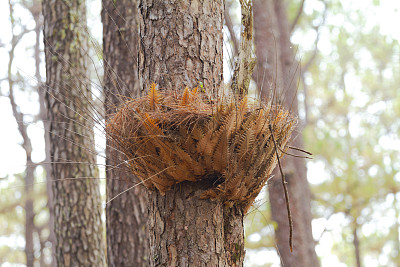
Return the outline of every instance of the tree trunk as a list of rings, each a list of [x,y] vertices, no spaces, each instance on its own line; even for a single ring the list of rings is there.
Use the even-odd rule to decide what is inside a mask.
[[[78,25],[86,25],[86,10],[84,2],[78,0],[64,1],[44,0],[43,4],[47,86],[46,99],[50,124],[50,134],[52,165],[52,176],[58,181],[53,183],[56,243],[56,255],[58,266],[105,266],[105,253],[101,217],[101,206],[99,188],[95,163],[94,147],[93,128],[93,121],[83,116],[92,110],[90,102],[91,97],[90,88],[86,81],[88,65],[85,50],[88,44],[86,35]],[[67,164],[68,161],[73,162],[83,162],[86,164]]]
[[[105,106],[106,116],[113,114],[118,106],[124,100],[122,96],[133,97],[140,95],[137,76],[137,29],[136,24],[137,8],[136,1],[121,0],[115,2],[107,0],[103,0],[102,20],[103,24],[103,46],[105,74],[104,78]],[[119,196],[108,204],[106,210],[108,266],[148,266],[149,248],[147,233],[147,193],[142,185],[134,188]],[[113,167],[124,160],[120,152],[114,149],[115,145],[111,140],[107,140],[106,153],[107,199],[110,199],[137,183],[138,179],[131,174],[122,166],[117,168]]]
[[[393,260],[399,267],[400,263],[400,225],[399,221],[400,215],[398,204],[397,195],[399,193],[397,189],[393,189],[392,193],[394,197],[393,204],[393,208],[395,212],[395,218],[396,218],[393,228],[394,226],[394,241],[395,245],[394,245],[396,253],[395,254],[393,257]]]
[[[26,258],[26,263],[27,267],[33,267],[35,262],[34,251],[34,244],[33,235],[35,226],[34,223],[34,202],[32,197],[33,189],[35,167],[31,159],[32,149],[32,145],[27,130],[27,126],[24,122],[24,114],[20,112],[14,97],[14,83],[12,71],[15,50],[19,42],[19,38],[23,37],[23,33],[19,36],[14,33],[15,22],[12,18],[11,23],[12,38],[11,41],[11,48],[9,52],[9,58],[7,72],[7,77],[9,88],[9,97],[13,115],[17,123],[19,132],[23,140],[22,147],[24,149],[26,156],[26,163],[27,165],[25,173],[25,194],[26,198],[24,207],[25,211],[25,246],[24,250]],[[10,17],[13,18],[13,4],[9,1]]]
[[[25,196],[26,196],[24,208],[25,210],[25,247],[26,263],[27,267],[33,267],[35,262],[34,249],[34,243],[33,236],[35,228],[34,219],[35,215],[34,208],[33,192],[34,176],[34,172],[36,167],[33,163],[31,158],[32,150],[32,146],[31,141],[28,135],[27,126],[24,122],[24,114],[20,112],[14,98],[14,83],[12,79],[11,68],[13,60],[13,52],[15,47],[13,43],[12,51],[10,54],[10,58],[8,71],[9,95],[11,105],[14,117],[17,122],[18,128],[23,140],[22,146],[25,151],[26,157],[26,163],[27,165],[25,173]]]
[[[204,190],[210,187],[200,183],[185,182],[177,185],[172,189],[166,192],[165,196],[161,196],[158,192],[151,192],[149,206],[149,225],[151,256],[150,266],[242,266],[244,257],[243,212],[235,208],[229,208],[219,201],[204,200],[199,197]]]
[[[289,226],[286,209],[286,205],[281,180],[280,173],[275,170],[275,177],[269,182],[269,196],[271,207],[272,219],[277,222],[278,226],[275,232],[279,252],[284,266],[320,266],[314,249],[315,243],[312,236],[311,221],[312,220],[310,204],[311,200],[310,191],[307,180],[305,163],[303,159],[286,156],[283,162],[284,172],[288,185],[294,232],[293,237],[293,252],[290,251],[288,239],[289,237]],[[256,37],[256,47],[259,63],[259,77],[264,75],[275,82],[277,87],[281,87],[281,90],[274,93],[280,97],[281,103],[294,114],[298,114],[297,89],[297,80],[295,71],[297,62],[291,48],[289,28],[286,13],[286,9],[282,1],[274,0],[259,0],[254,2],[254,13]],[[272,45],[269,41],[266,50],[261,31],[270,37],[273,31],[277,43]],[[303,148],[303,141],[300,135],[294,140],[293,145],[299,148]],[[265,12],[269,12],[270,17],[263,17]],[[279,60],[276,64],[275,57]],[[274,76],[278,79],[269,78]]]
[[[152,82],[157,83],[161,89],[182,91],[186,86],[192,88],[202,83],[207,93],[216,92],[222,84],[222,52],[223,1],[206,0],[202,1],[151,1],[141,0],[139,4],[139,77],[141,90],[147,89]],[[209,188],[205,181],[195,183],[183,182],[173,187],[163,196],[157,191],[149,192],[149,210],[150,266],[242,266],[244,257],[243,218],[243,211],[237,209],[224,206],[221,201],[214,201],[199,198],[205,188]]]
[[[361,258],[360,253],[359,240],[357,230],[358,230],[356,225],[353,230],[353,241],[355,252],[356,265],[357,267],[361,267]]]
[[[27,164],[25,180],[25,192],[26,196],[25,205],[25,243],[26,241],[25,248],[25,252],[27,260],[27,267],[33,267],[35,261],[34,252],[34,248],[33,235],[35,226],[34,221],[35,214],[33,204],[34,204],[33,197],[34,172],[35,168],[31,159],[31,151],[25,149],[26,152]]]
[[[261,99],[265,101],[272,97],[272,93],[276,86],[280,83],[282,79],[280,68],[280,62],[279,58],[281,53],[279,43],[280,34],[278,30],[277,19],[274,10],[274,3],[270,0],[253,0],[254,9],[254,39],[256,51],[257,66],[255,75],[258,91]]]
[[[147,89],[152,82],[156,83],[163,89],[182,91],[186,87],[193,88],[202,82],[206,90],[217,89],[222,85],[223,70],[222,66],[223,62],[223,37],[222,33],[223,19],[223,4],[222,0],[214,1],[208,0],[202,1],[196,0],[190,1],[155,1],[141,0],[139,4],[139,29],[140,33],[139,52],[139,78],[141,91]]]
[[[36,38],[34,48],[35,70],[35,77],[38,82],[37,91],[39,96],[39,100],[40,110],[39,116],[42,121],[44,126],[45,154],[45,158],[43,166],[46,172],[46,182],[47,206],[49,210],[49,219],[48,221],[49,235],[46,241],[49,241],[51,244],[52,255],[51,262],[50,266],[55,267],[57,266],[55,255],[55,249],[56,239],[54,229],[54,211],[52,186],[51,167],[48,163],[51,161],[50,150],[49,129],[49,125],[47,117],[47,110],[45,102],[45,87],[42,82],[42,78],[40,73],[41,57],[40,59],[41,53],[40,49],[41,39],[41,30],[43,26],[43,20],[41,14],[41,5],[39,1],[35,1],[30,10],[36,24],[35,31]],[[41,243],[45,244],[45,241],[41,239]],[[41,259],[44,259],[44,254],[43,256],[41,252]],[[43,250],[43,246],[41,249]]]

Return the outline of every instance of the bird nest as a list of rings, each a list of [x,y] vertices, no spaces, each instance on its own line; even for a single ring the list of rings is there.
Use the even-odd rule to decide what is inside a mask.
[[[268,105],[261,103],[248,103],[247,97],[238,102],[233,99],[221,98],[210,100],[196,88],[190,91],[187,87],[181,95],[175,92],[159,92],[153,83],[147,96],[126,102],[107,122],[106,129],[107,135],[126,157],[126,162],[131,172],[138,177],[148,189],[157,189],[162,195],[173,186],[183,181],[200,182],[207,180],[211,187],[202,193],[201,198],[220,199],[227,204],[237,204],[247,208],[252,203],[270,176],[277,163],[277,151],[280,157],[284,154],[288,141],[296,123],[297,119],[278,105]]]

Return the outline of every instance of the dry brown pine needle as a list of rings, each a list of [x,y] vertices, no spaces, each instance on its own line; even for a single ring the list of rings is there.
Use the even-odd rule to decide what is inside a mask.
[[[125,155],[131,172],[141,179],[146,187],[159,190],[162,195],[172,186],[183,181],[191,181],[196,182],[206,179],[212,180],[212,187],[203,193],[202,198],[221,199],[228,205],[238,204],[247,209],[252,203],[270,176],[277,163],[277,154],[281,157],[286,150],[289,139],[297,121],[295,117],[278,105],[269,105],[261,103],[248,103],[246,96],[239,104],[232,98],[206,99],[196,88],[192,90],[186,88],[180,97],[174,92],[160,92],[153,83],[147,96],[129,101],[122,106],[114,116],[107,121],[106,131],[108,136]],[[275,151],[272,134],[279,150]]]

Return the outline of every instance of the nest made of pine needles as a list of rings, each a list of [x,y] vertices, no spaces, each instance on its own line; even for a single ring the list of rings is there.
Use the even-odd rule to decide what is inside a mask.
[[[212,187],[202,194],[202,198],[221,199],[227,204],[236,204],[248,207],[254,200],[270,176],[277,163],[276,149],[281,157],[286,149],[288,141],[298,119],[293,116],[281,106],[261,103],[251,103],[245,98],[239,102],[234,99],[222,98],[208,99],[196,89],[190,90],[186,88],[180,96],[175,92],[160,92],[153,83],[147,96],[129,101],[119,108],[118,112],[107,121],[106,128],[107,135],[125,155],[127,164],[131,172],[142,180],[143,184],[150,189],[156,188],[162,195],[175,184],[185,181],[199,182],[212,179]]]

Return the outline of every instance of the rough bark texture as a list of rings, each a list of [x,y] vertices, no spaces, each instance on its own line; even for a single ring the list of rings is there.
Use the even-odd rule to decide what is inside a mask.
[[[293,252],[290,252],[289,244],[288,240],[289,236],[289,225],[287,216],[286,207],[281,179],[279,172],[275,171],[275,177],[270,181],[269,190],[269,196],[271,207],[272,219],[278,223],[278,227],[275,231],[279,252],[284,266],[320,266],[314,249],[315,243],[312,236],[311,222],[310,191],[307,180],[305,163],[303,159],[286,156],[283,162],[284,172],[288,185],[293,222],[294,233],[293,234]],[[256,51],[261,55],[259,58],[259,71],[266,72],[264,77],[277,77],[276,81],[272,78],[272,81],[276,82],[276,86],[281,87],[281,91],[276,91],[275,94],[280,95],[281,103],[293,113],[298,115],[298,107],[296,95],[297,83],[296,75],[294,72],[297,63],[294,59],[294,55],[291,47],[289,30],[285,7],[283,1],[275,0],[262,0],[254,2],[256,37]],[[261,31],[270,37],[272,32],[274,33],[276,44],[269,42],[266,49]],[[297,136],[293,143],[295,147],[303,148],[303,142],[301,136]],[[270,17],[265,17],[263,12],[269,12]],[[274,62],[276,56],[279,62],[273,64],[269,62]],[[263,94],[269,89],[264,87]],[[259,72],[259,77],[264,74]],[[279,50],[274,48],[279,46]],[[261,23],[265,25],[258,25]]]
[[[235,63],[235,68],[232,79],[231,88],[237,100],[240,100],[248,94],[248,90],[253,71],[256,64],[256,59],[252,57],[253,39],[253,17],[252,2],[241,1],[241,30],[240,47],[238,57]]]
[[[180,1],[153,1],[141,0],[139,4],[139,77],[141,90],[146,90],[152,81],[159,84],[161,89],[174,90],[182,92],[185,87],[195,87],[202,81],[207,92],[215,92],[222,84],[222,50],[223,1],[206,0]],[[198,183],[185,182],[177,185],[162,196],[156,191],[149,193],[149,210],[150,266],[242,266],[244,257],[243,220],[243,213],[239,210],[227,208],[221,202],[198,198],[209,185],[203,181]]]
[[[210,186],[204,183],[195,183],[185,182],[178,185],[163,196],[156,192],[151,193],[149,204],[149,225],[151,256],[150,266],[242,266],[244,255],[243,213],[235,208],[228,208],[220,202],[200,199],[201,193]]]
[[[182,90],[187,86],[191,88],[198,86],[200,81],[204,84],[204,88],[209,92],[221,86],[223,74],[223,40],[222,36],[223,16],[223,4],[221,0],[215,1],[207,0],[179,1],[141,0],[139,4],[140,13],[139,18],[139,30],[140,34],[139,51],[139,77],[141,90],[146,90],[152,82],[157,83],[162,89],[173,90],[171,89]]]
[[[98,179],[92,179],[98,177],[94,163],[95,159],[93,137],[93,122],[82,115],[91,111],[89,101],[91,97],[89,86],[85,81],[88,76],[86,70],[88,69],[87,58],[84,51],[87,47],[87,38],[81,27],[77,26],[86,24],[86,10],[83,1],[77,0],[64,1],[44,0],[43,4],[47,86],[46,99],[50,124],[50,134],[52,165],[52,176],[59,181],[53,183],[56,243],[56,255],[58,266],[105,266],[105,252],[101,219],[101,206]],[[60,164],[67,161],[78,162],[83,162],[86,164]]]
[[[137,8],[136,1],[121,0],[115,1],[103,0],[102,20],[103,24],[103,45],[105,76],[104,80],[105,104],[106,116],[114,113],[116,107],[125,99],[121,96],[134,97],[140,95],[137,76],[137,29],[136,24]],[[119,196],[108,204],[106,208],[107,248],[107,254],[108,266],[148,266],[149,246],[146,227],[147,217],[147,193],[142,185],[134,188]],[[122,166],[114,168],[124,160],[120,152],[114,149],[115,145],[108,139],[106,151],[107,158],[106,162],[107,194],[108,200],[137,183],[138,179],[131,174]]]

